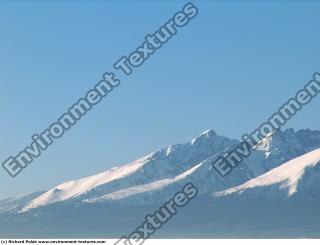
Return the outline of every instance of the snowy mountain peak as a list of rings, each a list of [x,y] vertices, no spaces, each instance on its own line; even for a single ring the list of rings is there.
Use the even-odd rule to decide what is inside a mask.
[[[257,186],[281,185],[281,190],[288,190],[288,195],[293,195],[298,189],[298,184],[303,176],[307,183],[306,176],[314,181],[316,175],[312,172],[304,174],[314,162],[304,161],[303,155],[312,150],[320,148],[320,131],[314,131],[304,130],[296,132],[292,130],[278,131],[273,134],[269,135],[256,146],[256,150],[236,168],[228,177],[223,179],[214,171],[210,168],[212,161],[221,155],[226,154],[239,145],[239,141],[217,135],[213,130],[208,130],[191,141],[186,143],[173,145],[154,152],[140,159],[120,167],[114,168],[96,175],[63,183],[55,187],[27,203],[27,204],[20,208],[21,212],[26,212],[36,208],[62,202],[69,205],[115,200],[130,204],[134,203],[141,205],[148,203],[163,201],[167,198],[185,182],[191,182],[197,185],[200,193],[209,193],[226,190],[225,192],[218,192],[222,195],[227,195],[253,189]],[[293,164],[283,164],[294,158],[299,159]],[[236,190],[229,188],[237,186]]]
[[[204,140],[208,140],[213,138],[213,137],[217,136],[217,135],[214,130],[210,129],[208,129],[197,137],[192,140],[191,143],[193,145]]]
[[[320,159],[320,148],[304,155],[289,161],[290,162],[285,163],[274,169],[239,186],[228,189],[227,190],[214,193],[214,196],[218,197],[231,195],[232,194],[238,194],[240,195],[246,192],[252,192],[256,196],[267,196],[267,195],[276,196],[280,195],[284,193],[289,197],[293,195],[297,192],[298,186],[304,175],[309,168],[313,168],[319,163]]]
[[[150,154],[147,156],[118,168],[113,168],[105,172],[96,175],[81,179],[63,183],[55,187],[32,201],[22,209],[22,212],[46,205],[64,201],[86,199],[92,199],[107,195],[111,193],[132,187],[149,184],[167,179],[173,179],[178,176],[185,176],[182,174],[188,174],[188,171],[211,156],[220,152],[227,147],[235,143],[233,141],[221,136],[217,136],[213,130],[208,130],[190,142],[182,144],[173,145]]]

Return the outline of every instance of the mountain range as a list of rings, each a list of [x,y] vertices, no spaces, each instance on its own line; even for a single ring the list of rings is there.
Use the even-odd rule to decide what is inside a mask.
[[[227,176],[223,178],[211,167],[212,162],[220,156],[226,154],[239,145],[240,141],[217,135],[214,130],[208,130],[187,143],[171,145],[125,165],[88,177],[59,184],[48,191],[35,192],[24,196],[5,199],[0,201],[0,236],[12,236],[17,229],[23,236],[49,237],[69,234],[97,237],[115,237],[136,224],[145,216],[144,211],[153,210],[167,201],[187,183],[193,183],[199,190],[198,200],[185,210],[191,209],[184,217],[177,217],[172,229],[166,228],[161,234],[165,237],[188,237],[191,233],[195,237],[265,237],[318,236],[317,230],[320,226],[320,216],[309,213],[311,209],[316,207],[320,199],[320,131],[287,129],[283,131],[280,130],[267,137],[257,145],[251,155],[243,161]],[[190,222],[195,221],[192,225],[193,229],[187,232],[179,226],[180,222]],[[219,224],[215,221],[208,219],[208,212],[215,214],[224,225]],[[240,206],[247,216],[240,218],[236,212]],[[115,219],[112,223],[103,219],[106,212]],[[57,222],[70,232],[64,233],[63,229],[57,228]],[[279,217],[285,221],[280,228],[277,220]],[[82,232],[89,223],[91,231]],[[308,207],[305,217],[300,213]],[[268,227],[258,229],[262,222]],[[259,210],[264,207],[258,216],[254,210]],[[78,223],[70,222],[80,219]],[[263,219],[255,219],[260,215]],[[225,224],[233,224],[231,228]]]

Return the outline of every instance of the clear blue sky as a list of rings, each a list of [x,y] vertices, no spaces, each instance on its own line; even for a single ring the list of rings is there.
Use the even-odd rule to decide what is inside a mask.
[[[122,85],[95,108],[16,178],[12,179],[4,170],[0,170],[0,198],[50,188],[64,181],[95,174],[117,165],[124,164],[170,144],[188,141],[207,129],[212,128],[219,134],[238,139],[242,134],[253,130],[308,81],[315,71],[320,71],[319,60],[320,54],[319,5],[314,1],[242,1],[192,1],[199,8],[199,15],[193,20],[144,64],[129,77],[121,76]],[[104,72],[113,71],[112,64],[123,55],[128,54],[143,42],[144,36],[155,31],[188,1],[107,1],[0,1],[0,103],[1,107],[0,134],[0,162],[22,150],[30,143],[32,135],[45,129],[100,79]],[[319,113],[320,97],[304,108],[286,127],[320,129]]]

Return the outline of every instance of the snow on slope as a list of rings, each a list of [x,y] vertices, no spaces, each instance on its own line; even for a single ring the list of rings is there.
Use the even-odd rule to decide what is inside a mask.
[[[274,132],[273,132],[271,133],[270,133],[263,139],[254,147],[253,148],[254,150],[258,151],[262,151],[266,154],[265,155],[267,159],[271,153],[271,148],[273,136]]]
[[[245,191],[257,189],[263,187],[269,187],[273,185],[278,185],[277,188],[280,191],[285,191],[289,197],[293,195],[297,192],[297,188],[299,183],[309,167],[314,168],[320,160],[320,149],[318,149],[313,151],[292,160],[277,167],[266,173],[243,184],[239,186],[228,189],[227,190],[214,193],[214,196],[218,197],[225,196],[233,194],[241,194],[245,192]],[[264,190],[264,196],[266,193]]]
[[[279,166],[283,163],[302,155],[309,151],[316,149],[320,147],[320,131],[302,130],[297,131],[291,130],[278,131],[259,144],[249,158],[245,159],[227,178],[221,178],[215,175],[215,171],[209,170],[210,164],[210,159],[227,153],[240,143],[236,140],[232,140],[222,136],[218,136],[213,130],[209,130],[203,133],[188,143],[174,145],[157,151],[141,159],[118,168],[113,168],[106,172],[82,179],[68,182],[61,184],[28,203],[21,211],[24,212],[34,208],[60,202],[76,202],[80,203],[85,200],[91,202],[109,200],[124,200],[142,203],[145,198],[149,200],[162,200],[166,196],[165,192],[170,193],[185,181],[189,180],[197,184],[203,193],[224,190],[237,186],[265,173]],[[178,176],[185,176],[185,178],[177,180]],[[200,165],[192,172],[188,174],[194,167]],[[314,179],[314,175],[308,177]],[[293,186],[290,190],[294,190]]]
[[[153,182],[149,184],[132,187],[128,188],[108,194],[101,197],[96,198],[87,200],[84,200],[84,202],[92,203],[95,202],[99,202],[109,200],[114,200],[126,198],[135,195],[143,193],[153,192],[164,188],[171,184],[173,184],[185,179],[193,173],[200,167],[204,164],[202,162],[194,167],[180,175],[170,179],[165,179]]]
[[[252,178],[252,174],[249,168],[244,164],[235,169],[230,175],[230,178],[223,178],[215,171],[211,170],[211,166],[212,160],[216,158],[216,156],[212,156],[181,174],[171,178],[164,179],[150,183],[149,184],[136,186],[124,189],[96,198],[84,200],[85,203],[91,203],[115,201],[127,205],[141,205],[155,203],[164,202],[171,198],[175,193],[181,190],[182,186],[188,183],[192,183],[197,187],[200,194],[205,193],[209,193],[214,190],[216,191],[225,189],[231,186],[235,186]]]
[[[141,159],[122,167],[113,169],[97,175],[78,180],[66,182],[54,188],[32,201],[22,209],[22,212],[45,205],[63,201],[84,199],[94,199],[108,194],[117,191],[131,187],[148,184],[159,180],[170,179],[185,172],[191,168],[215,154],[221,152],[229,147],[236,145],[238,141],[229,139],[225,137],[216,135],[213,130],[208,130],[188,143],[173,145],[164,149],[155,152]]]
[[[66,182],[50,190],[39,197],[33,200],[20,211],[24,212],[30,209],[49,204],[73,198],[91,190],[96,187],[103,184],[111,181],[118,178],[128,175],[133,172],[140,168],[145,162],[148,157],[146,157],[132,163],[119,168],[115,168],[111,170],[92,176],[83,179],[72,181]]]

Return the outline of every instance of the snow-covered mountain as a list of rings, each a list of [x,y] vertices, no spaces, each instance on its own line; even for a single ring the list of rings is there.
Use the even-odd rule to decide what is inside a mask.
[[[270,136],[265,138],[263,141],[258,144],[255,150],[247,160],[247,165],[249,166],[256,176],[258,176],[269,171],[278,166],[286,162],[311,151],[320,148],[320,131],[300,130],[296,132],[292,129],[288,129],[283,131],[279,130]]]
[[[292,130],[278,131],[262,140],[248,158],[243,161],[227,176],[223,178],[211,166],[215,159],[232,151],[241,142],[217,135],[213,130],[208,130],[189,142],[170,146],[157,151],[130,163],[96,175],[63,183],[45,192],[34,193],[21,197],[0,200],[0,237],[35,237],[62,237],[71,238],[75,237],[116,238],[135,229],[146,214],[152,214],[186,184],[190,182],[197,186],[199,193],[197,197],[174,218],[160,232],[159,237],[186,237],[213,238],[222,237],[319,237],[320,217],[314,210],[320,201],[320,131],[300,130],[296,132]]]
[[[270,170],[286,162],[311,151],[320,148],[320,131],[312,131],[308,129],[306,130],[300,130],[296,132],[292,129],[288,129],[284,131],[277,131],[272,137],[272,142],[270,150],[270,154],[268,157],[266,162],[267,170]]]
[[[127,205],[145,205],[166,201],[187,182],[193,182],[198,188],[200,194],[216,193],[215,197],[247,192],[247,189],[260,189],[265,185],[273,190],[270,195],[277,197],[283,192],[287,191],[291,195],[299,191],[301,182],[306,186],[310,183],[318,184],[317,175],[317,166],[314,161],[310,162],[310,158],[319,156],[316,149],[320,148],[320,131],[302,130],[297,132],[291,130],[279,131],[268,137],[259,144],[249,158],[246,159],[224,179],[210,167],[214,159],[229,152],[238,145],[239,141],[217,135],[213,130],[209,130],[187,143],[173,145],[150,154],[133,162],[90,177],[63,183],[42,194],[19,205],[14,206],[21,214],[42,207],[48,207],[61,204],[70,206],[85,205],[91,205],[101,203],[119,203]],[[302,194],[305,189],[301,189]],[[0,200],[0,208],[2,203]]]
[[[320,198],[320,192],[319,188],[320,182],[320,149],[317,149],[287,162],[277,167],[262,175],[250,180],[244,184],[222,191],[214,193],[214,197],[218,197],[234,195],[243,196],[246,198],[265,198],[280,199],[291,197],[301,196],[308,199]]]
[[[210,169],[211,160],[219,154],[225,153],[240,143],[222,136],[218,136],[213,130],[208,130],[188,143],[173,145],[164,149],[155,152],[147,156],[118,168],[114,168],[103,173],[82,179],[64,183],[55,187],[32,201],[21,210],[23,212],[42,206],[64,201],[73,202],[81,202],[90,203],[97,201],[119,199],[121,192],[124,198],[132,195],[134,189],[136,194],[140,192],[151,198],[143,197],[144,201],[140,202],[133,200],[133,202],[143,204],[155,201],[160,201],[174,193],[180,185],[188,181],[193,181],[200,184],[200,190],[203,192],[225,188],[232,185],[239,184],[253,177],[252,171],[245,165],[238,168],[233,172],[234,177],[226,181],[217,181],[218,175]],[[160,199],[154,194],[156,190],[165,190],[165,193],[159,194]]]

